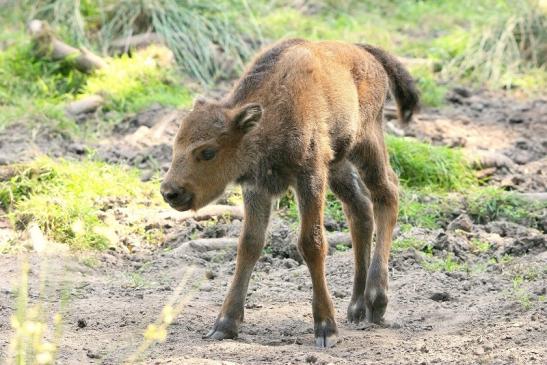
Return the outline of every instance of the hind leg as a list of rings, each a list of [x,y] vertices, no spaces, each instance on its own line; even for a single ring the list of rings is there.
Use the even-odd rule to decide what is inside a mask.
[[[351,159],[357,167],[365,184],[370,191],[373,205],[374,217],[376,228],[376,244],[366,280],[365,299],[368,320],[375,323],[381,323],[388,303],[387,293],[388,285],[388,263],[391,247],[393,230],[396,223],[398,211],[398,193],[397,178],[390,165],[381,127],[378,127],[377,132],[370,135],[367,140],[357,145],[352,154]]]
[[[344,211],[348,221],[352,238],[352,244],[354,255],[354,272],[353,294],[347,312],[347,317],[348,321],[358,323],[366,318],[365,291],[367,276],[367,272],[369,268],[372,236],[374,227],[372,202],[371,202],[368,191],[361,180],[357,172],[349,161],[345,160],[330,167],[329,180],[330,187],[333,192],[343,204]]]

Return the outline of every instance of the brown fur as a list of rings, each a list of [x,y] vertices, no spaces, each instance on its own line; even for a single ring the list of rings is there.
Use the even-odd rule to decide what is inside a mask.
[[[325,194],[328,185],[342,202],[351,230],[355,259],[355,275],[353,291],[347,314],[349,321],[356,322],[366,319],[376,322],[381,321],[387,305],[387,266],[398,206],[397,179],[390,166],[383,137],[382,122],[383,106],[390,83],[403,120],[407,121],[417,108],[418,98],[412,79],[396,59],[377,48],[337,42],[310,42],[302,40],[285,40],[274,45],[259,54],[230,93],[220,101],[197,99],[193,109],[182,122],[174,144],[173,162],[162,184],[162,194],[173,207],[180,210],[197,209],[209,203],[222,193],[228,183],[237,182],[242,185],[245,205],[245,223],[239,243],[235,276],[219,315],[207,337],[217,339],[236,337],[243,315],[244,301],[251,273],[263,247],[273,198],[291,188],[295,190],[302,222],[298,247],[310,271],[313,287],[313,311],[316,345],[322,347],[335,345],[337,332],[333,306],[325,278],[325,257],[327,249],[323,227],[323,213]],[[371,242],[374,225],[376,229],[377,243],[371,260]]]

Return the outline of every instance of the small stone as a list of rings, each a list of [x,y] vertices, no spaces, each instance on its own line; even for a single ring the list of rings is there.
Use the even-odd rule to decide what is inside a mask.
[[[154,174],[154,171],[152,170],[144,170],[141,175],[140,178],[142,182],[147,182],[151,180]]]
[[[463,104],[463,101],[461,96],[457,94],[453,93],[451,93],[446,96],[447,101],[448,101],[455,104]]]
[[[86,151],[86,147],[84,144],[78,143],[72,143],[68,148],[70,152],[72,152],[79,155],[84,155]]]
[[[212,291],[212,286],[208,283],[206,283],[200,287],[200,290],[204,292],[208,292]]]
[[[85,328],[87,325],[87,323],[85,319],[78,319],[77,324],[78,328]]]
[[[286,268],[290,269],[299,266],[299,264],[297,261],[290,258],[286,258],[283,260],[283,264]]]
[[[205,277],[210,280],[213,280],[217,275],[211,270],[209,270],[205,272]]]
[[[316,363],[318,359],[314,354],[308,354],[305,359],[306,362],[312,364],[312,363]]]
[[[471,96],[471,92],[466,88],[462,86],[457,86],[452,89],[452,90],[454,93],[464,98],[467,98]]]
[[[526,164],[532,160],[533,159],[533,155],[529,152],[525,150],[517,150],[512,157],[513,161],[518,164],[521,165]]]
[[[451,222],[450,223],[447,228],[449,230],[454,231],[457,229],[464,231],[469,232],[471,231],[473,227],[473,223],[470,218],[467,214],[461,214]]]
[[[450,300],[450,295],[446,292],[435,292],[437,293],[433,293],[430,297],[430,299],[439,302],[445,302]]]
[[[324,226],[327,231],[332,232],[337,231],[339,227],[338,223],[332,218],[327,216],[325,216],[324,221]]]
[[[345,298],[346,296],[346,294],[344,292],[336,290],[334,290],[333,293],[334,297],[339,298]]]
[[[509,123],[514,124],[520,124],[524,122],[524,118],[522,116],[518,115],[514,115],[510,117],[509,118]]]
[[[86,354],[88,358],[95,359],[99,359],[100,357],[100,355],[90,350],[89,351],[88,349]]]

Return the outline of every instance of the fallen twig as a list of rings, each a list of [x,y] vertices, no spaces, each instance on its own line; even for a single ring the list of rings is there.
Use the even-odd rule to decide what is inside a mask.
[[[547,193],[545,192],[532,192],[528,193],[517,193],[518,196],[525,200],[527,200],[533,202],[543,203],[547,202]]]
[[[172,251],[173,256],[178,256],[186,254],[192,251],[197,252],[203,252],[219,250],[232,250],[237,248],[238,238],[231,238],[226,237],[222,238],[211,238],[191,240],[183,243]],[[335,248],[340,245],[347,247],[352,247],[350,233],[340,232],[329,232],[327,235],[327,239],[329,246]]]
[[[117,53],[125,53],[132,49],[139,49],[144,48],[153,44],[163,44],[164,42],[163,38],[158,34],[153,32],[149,32],[115,39],[110,44],[110,48],[114,49]]]
[[[207,220],[217,216],[227,216],[233,219],[243,219],[244,214],[242,206],[218,205],[209,205],[195,212],[191,211],[186,211],[175,215],[172,211],[166,211],[164,215],[171,217],[177,220],[177,221],[189,219],[191,218],[198,221]]]
[[[42,57],[47,57],[56,60],[71,60],[76,68],[83,72],[89,73],[107,66],[106,62],[100,57],[94,54],[90,51],[84,48],[75,48],[58,39],[54,34],[47,22],[39,20],[31,20],[28,25],[28,30],[32,38],[35,45],[35,49],[37,54]]]
[[[86,113],[90,113],[96,111],[100,106],[104,104],[104,99],[99,95],[92,95],[85,98],[68,103],[65,108],[66,112],[73,116]]]
[[[470,166],[474,169],[480,170],[492,167],[500,168],[504,167],[510,169],[514,168],[514,162],[508,157],[500,153],[489,151],[472,151],[466,153],[466,158]]]

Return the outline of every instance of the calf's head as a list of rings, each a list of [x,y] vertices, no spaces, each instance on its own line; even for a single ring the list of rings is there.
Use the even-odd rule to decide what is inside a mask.
[[[161,185],[161,193],[165,201],[176,210],[183,211],[190,209],[196,210],[206,205],[221,195],[228,184],[236,179],[244,173],[248,162],[252,159],[245,147],[245,142],[250,132],[258,123],[262,115],[262,107],[258,104],[249,104],[231,108],[212,101],[208,101],[199,97],[195,102],[192,111],[182,119],[173,147],[173,153],[171,165]]]

